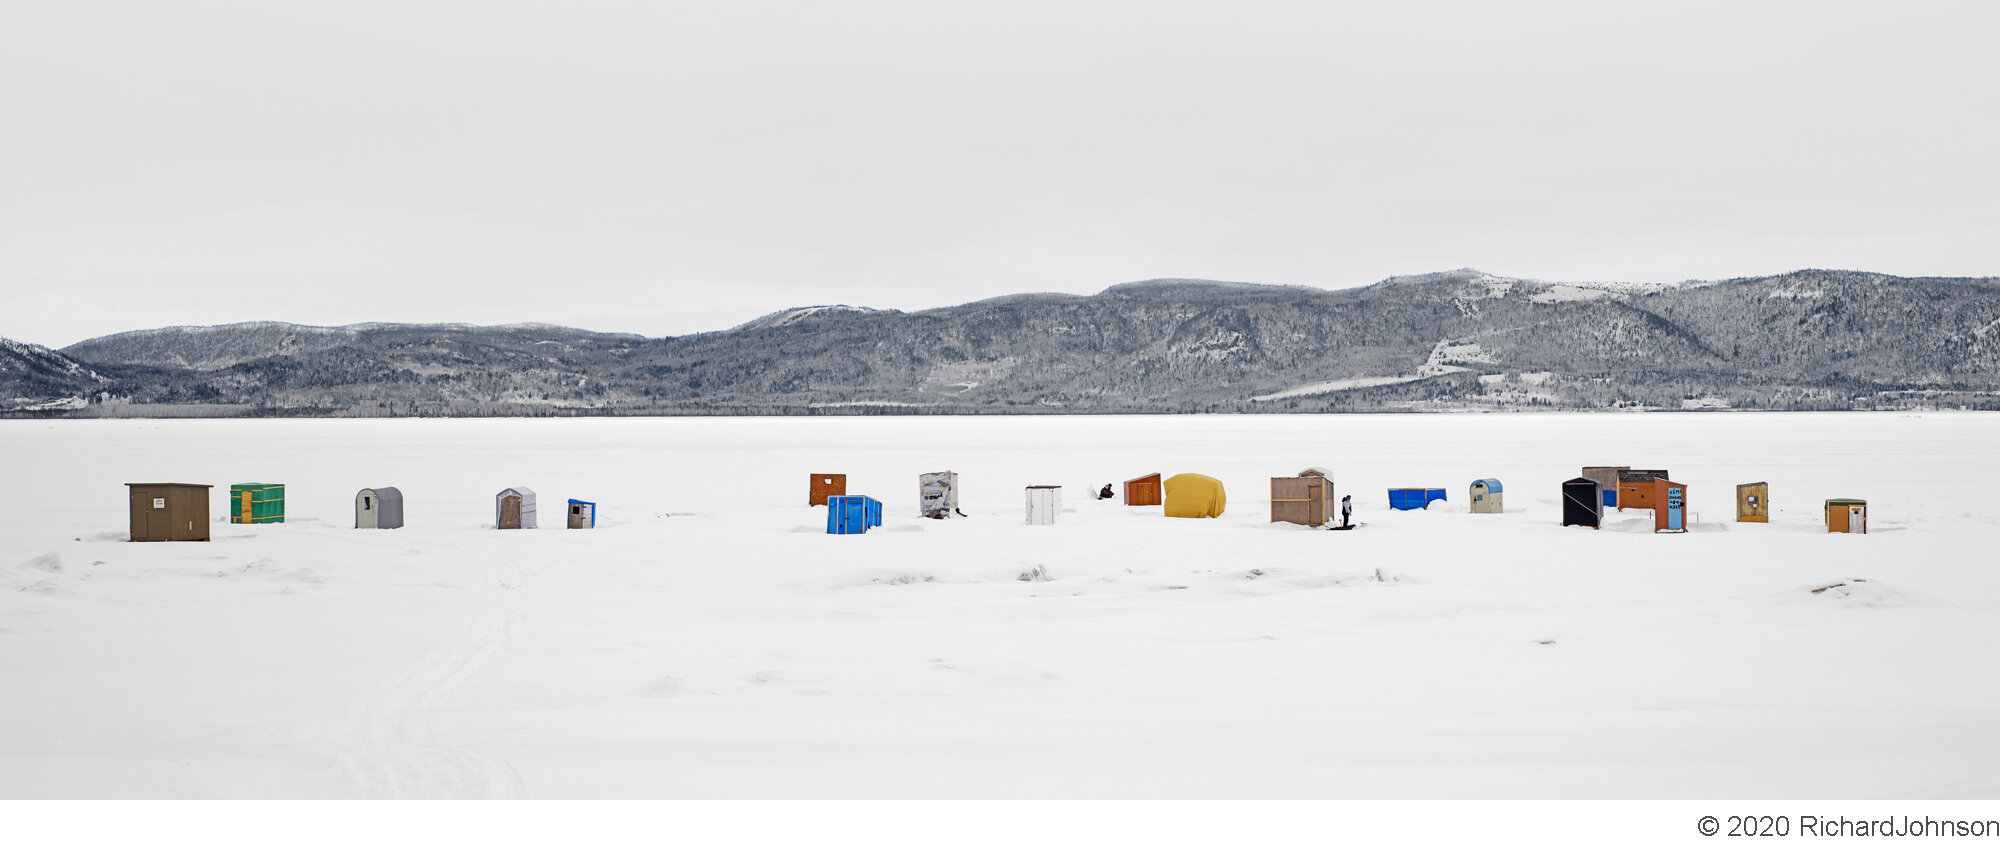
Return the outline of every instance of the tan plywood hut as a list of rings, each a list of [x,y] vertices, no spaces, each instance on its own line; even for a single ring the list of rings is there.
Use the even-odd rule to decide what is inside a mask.
[[[846,496],[847,482],[845,474],[831,473],[816,473],[810,478],[809,506],[825,506],[830,496]]]
[[[1164,502],[1162,476],[1159,472],[1124,481],[1125,506],[1151,506],[1160,505]]]
[[[1737,522],[1768,523],[1769,506],[1768,484],[1764,482],[1738,484],[1736,488],[1737,512]]]
[[[130,540],[137,542],[170,541],[209,541],[209,485],[180,483],[127,483],[130,515]]]
[[[1283,522],[1311,526],[1323,526],[1333,521],[1337,512],[1335,487],[1329,471],[1317,466],[1299,472],[1295,477],[1271,477],[1271,510],[1270,522]]]

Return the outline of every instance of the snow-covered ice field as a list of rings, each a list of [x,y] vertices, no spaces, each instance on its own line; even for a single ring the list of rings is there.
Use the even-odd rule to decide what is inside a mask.
[[[1936,413],[523,420],[0,421],[0,797],[1717,797],[2000,797],[2000,689],[1989,653],[2000,640],[1999,415]],[[1688,486],[1692,532],[1654,536],[1650,512],[1626,511],[1601,531],[1560,527],[1559,484],[1589,463],[1665,468]],[[126,481],[212,483],[213,542],[127,544]],[[1156,471],[1208,473],[1228,485],[1223,518],[1184,521],[1090,497],[1092,486]],[[1328,466],[1366,526],[1343,534],[1268,523],[1268,478]],[[825,510],[803,504],[810,472],[847,472],[850,490],[883,500],[886,525],[863,536],[824,535]],[[288,523],[228,525],[226,486],[256,480],[288,485]],[[406,494],[407,529],[350,529],[356,489],[392,485]],[[915,517],[919,472],[958,470],[966,520]],[[544,529],[493,531],[493,496],[510,485],[539,491]],[[1819,508],[1831,496],[1869,500],[1871,535],[1826,535]],[[1769,525],[1733,523],[1734,485],[1768,480],[1775,510]],[[1024,526],[1024,485],[1065,485],[1059,524]],[[1426,512],[1388,512],[1386,487],[1443,486],[1451,498]],[[1466,514],[1466,485],[1483,476],[1504,481],[1507,514]],[[601,503],[599,529],[557,529],[568,496]]]

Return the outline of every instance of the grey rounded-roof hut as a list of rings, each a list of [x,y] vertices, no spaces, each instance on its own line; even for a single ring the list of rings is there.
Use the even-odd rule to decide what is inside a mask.
[[[388,529],[401,528],[404,524],[403,496],[398,488],[393,487],[361,488],[355,499],[355,528]]]

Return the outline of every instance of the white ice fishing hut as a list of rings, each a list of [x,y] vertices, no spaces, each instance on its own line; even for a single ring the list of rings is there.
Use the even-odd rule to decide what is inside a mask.
[[[1026,524],[1031,525],[1054,525],[1061,508],[1061,486],[1039,485],[1026,487]]]
[[[1470,486],[1470,513],[1503,513],[1503,486],[1499,480],[1490,478],[1473,481]]]
[[[521,487],[506,489],[496,494],[496,529],[530,529],[537,528],[536,517],[536,494],[532,489]]]
[[[920,488],[919,496],[921,517],[940,519],[951,516],[958,510],[958,473],[951,471],[920,474],[919,478]]]

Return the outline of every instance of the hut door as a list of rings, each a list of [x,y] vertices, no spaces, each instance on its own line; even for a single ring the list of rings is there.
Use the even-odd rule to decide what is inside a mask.
[[[501,508],[501,519],[498,528],[505,529],[517,529],[521,527],[522,505],[521,497],[517,495],[511,495],[503,498]]]
[[[1848,515],[1847,532],[1852,533],[1867,533],[1866,524],[1866,511],[1865,506],[1848,506]]]
[[[1310,483],[1307,489],[1307,505],[1308,525],[1315,526],[1323,525],[1327,521],[1328,515],[1324,484],[1318,482]]]

